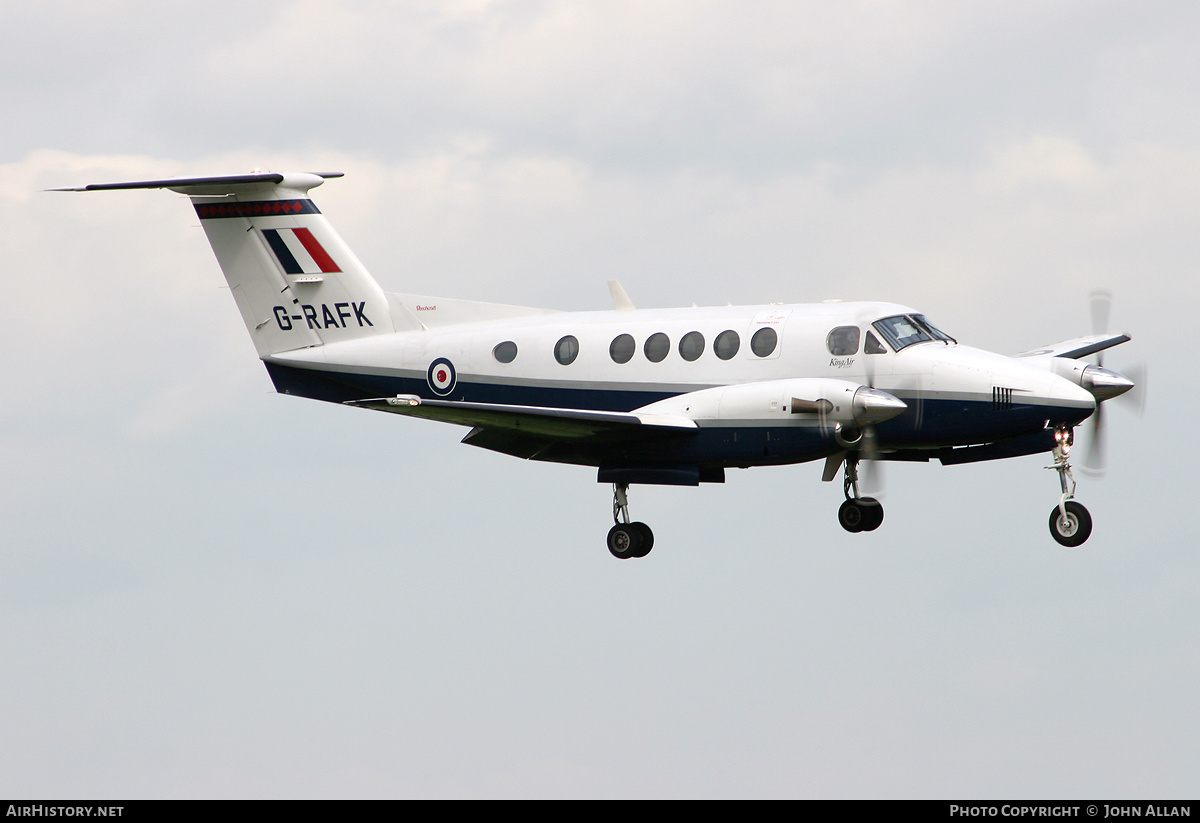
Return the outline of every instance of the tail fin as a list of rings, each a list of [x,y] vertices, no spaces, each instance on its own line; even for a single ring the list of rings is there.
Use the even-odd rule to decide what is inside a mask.
[[[187,195],[193,203],[260,357],[286,351],[390,332],[394,330],[385,294],[309,198],[308,191],[340,173],[270,173],[219,177],[186,178],[92,185],[60,191],[82,191],[165,188]]]

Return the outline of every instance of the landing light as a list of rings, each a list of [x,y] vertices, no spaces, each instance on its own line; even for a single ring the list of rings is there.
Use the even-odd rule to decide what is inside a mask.
[[[1068,455],[1073,443],[1073,431],[1070,429],[1057,428],[1054,433],[1057,448],[1061,451],[1064,456]]]

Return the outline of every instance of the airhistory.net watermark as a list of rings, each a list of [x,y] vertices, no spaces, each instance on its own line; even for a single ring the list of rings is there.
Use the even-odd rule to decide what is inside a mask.
[[[5,817],[121,817],[125,806],[75,805],[58,805],[36,804],[23,805],[9,804],[6,809]]]

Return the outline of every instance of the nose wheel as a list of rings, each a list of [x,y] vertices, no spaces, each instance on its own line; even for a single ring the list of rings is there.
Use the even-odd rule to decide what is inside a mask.
[[[1073,441],[1073,431],[1070,427],[1060,426],[1055,429],[1054,465],[1046,468],[1058,471],[1061,489],[1060,503],[1050,512],[1049,527],[1052,537],[1061,545],[1072,548],[1082,545],[1090,536],[1092,529],[1092,521],[1089,512],[1084,506],[1073,499],[1076,483],[1071,472],[1068,458]]]
[[[1050,514],[1049,527],[1052,535],[1057,542],[1064,546],[1071,547],[1077,547],[1086,541],[1090,535],[1092,527],[1092,521],[1089,513],[1085,507],[1073,500],[1066,500],[1060,507],[1055,507]]]
[[[654,536],[649,526],[640,522],[630,522],[627,494],[628,484],[614,483],[613,515],[615,523],[608,533],[607,542],[610,553],[620,559],[645,557],[653,548]]]
[[[847,531],[853,533],[875,530],[883,523],[884,511],[880,502],[873,497],[860,497],[858,486],[857,457],[847,455],[845,462],[844,492],[846,499],[840,507],[838,513],[839,524]]]

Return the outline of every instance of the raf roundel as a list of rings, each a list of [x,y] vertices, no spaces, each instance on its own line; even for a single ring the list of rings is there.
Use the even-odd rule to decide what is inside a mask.
[[[427,382],[433,392],[440,396],[446,396],[452,392],[456,383],[456,373],[452,362],[445,358],[438,358],[432,362],[427,371]]]

